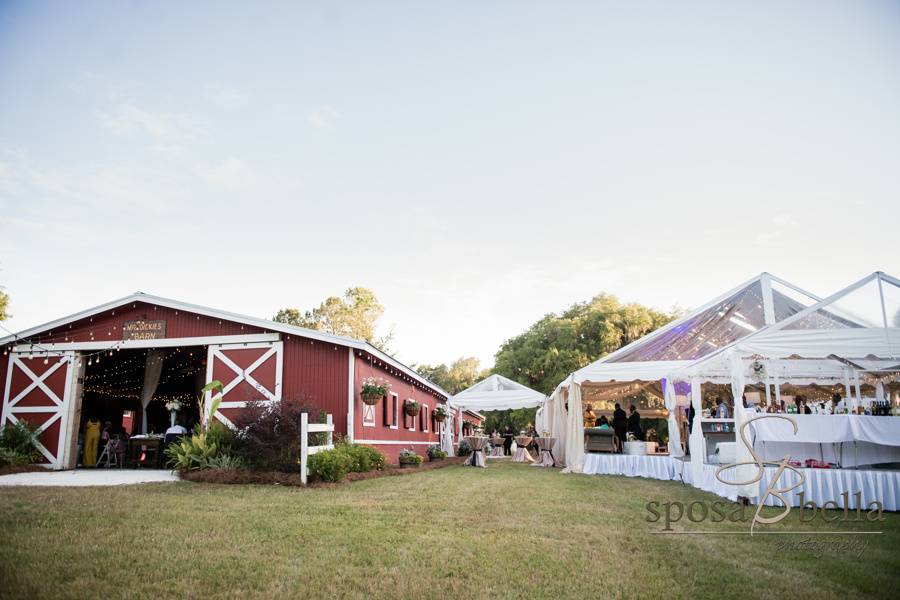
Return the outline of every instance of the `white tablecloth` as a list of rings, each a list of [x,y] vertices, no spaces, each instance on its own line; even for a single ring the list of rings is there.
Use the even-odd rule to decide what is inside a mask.
[[[516,447],[512,461],[513,462],[534,462],[534,459],[528,451],[527,446],[531,443],[532,439],[530,436],[520,436],[515,438]]]
[[[786,455],[799,462],[812,459],[839,464],[844,467],[900,462],[900,417],[880,417],[857,415],[790,415],[798,423],[798,433],[795,437],[790,423],[782,419],[764,419],[754,422],[750,427],[753,431],[754,446],[760,456],[767,460],[779,460]]]
[[[556,438],[541,437],[533,438],[539,449],[539,459],[530,466],[547,467],[555,467],[555,460],[552,454],[552,449],[556,442]]]
[[[630,477],[643,477],[664,480],[677,480],[681,479],[682,462],[667,456],[630,455],[590,453],[585,456],[583,473],[588,474],[622,475]],[[685,471],[689,470],[686,465]]]
[[[472,454],[464,463],[464,464],[477,467],[486,468],[484,448],[487,446],[488,438],[483,436],[467,436],[464,438],[472,450]]]
[[[790,422],[779,418],[760,419],[752,423],[750,427],[756,441],[812,443],[829,443],[859,441],[892,446],[900,446],[900,417],[881,417],[858,415],[784,415],[796,420],[799,429],[795,436]]]
[[[647,447],[645,442],[640,441],[626,441],[624,444],[624,454],[629,455],[647,455]]]

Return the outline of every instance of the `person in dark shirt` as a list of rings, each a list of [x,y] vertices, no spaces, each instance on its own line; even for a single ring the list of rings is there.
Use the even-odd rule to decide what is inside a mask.
[[[689,434],[692,433],[692,429],[693,423],[696,413],[692,403],[688,411],[688,424]]]
[[[613,419],[612,423],[615,434],[619,441],[619,447],[621,452],[622,445],[626,439],[627,423],[627,416],[625,412],[621,407],[619,403],[616,403],[614,412],[613,413]]]
[[[644,440],[644,435],[641,429],[640,415],[635,406],[631,404],[630,409],[630,413],[627,419],[627,431],[633,434],[637,440]]]
[[[511,455],[511,448],[513,440],[513,434],[510,427],[506,426],[504,430],[503,437],[503,441],[504,453],[507,457]]]

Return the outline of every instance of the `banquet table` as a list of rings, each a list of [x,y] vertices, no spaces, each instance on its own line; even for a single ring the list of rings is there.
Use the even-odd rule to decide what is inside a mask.
[[[503,438],[497,437],[499,438],[491,438],[490,441],[492,448],[490,456],[493,457],[504,457],[504,448],[503,446],[504,442]]]
[[[472,453],[469,458],[465,461],[464,465],[477,467],[486,468],[486,463],[484,450],[488,442],[488,438],[485,436],[467,436],[463,438],[469,445],[472,450]]]
[[[539,448],[539,459],[530,466],[549,467],[557,466],[552,453],[552,449],[556,441],[556,438],[548,437],[538,437],[533,439]]]
[[[778,418],[761,419],[753,422],[748,428],[752,440],[761,457],[768,460],[778,460],[789,454],[793,460],[802,461],[811,458],[825,462],[839,463],[843,467],[900,462],[900,417],[853,415],[786,415],[797,423],[798,429],[795,435],[789,421]]]
[[[534,459],[527,450],[527,446],[531,444],[532,438],[529,436],[518,436],[514,439],[517,446],[512,462],[534,462]]]

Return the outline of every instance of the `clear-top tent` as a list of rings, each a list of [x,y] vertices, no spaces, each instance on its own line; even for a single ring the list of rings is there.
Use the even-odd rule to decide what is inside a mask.
[[[669,429],[673,455],[681,454],[675,446],[680,443],[674,413],[678,383],[686,384],[690,400],[699,415],[699,383],[729,384],[736,399],[749,383],[764,385],[768,402],[770,386],[788,383],[798,385],[843,383],[853,406],[860,400],[860,378],[884,393],[883,380],[892,382],[900,369],[900,280],[878,271],[824,299],[818,297],[766,272],[704,305],[684,317],[575,372],[558,386],[549,404],[575,387],[584,403],[602,403],[642,389],[661,399],[669,415]],[[743,412],[740,401],[735,403],[736,418]],[[762,365],[762,369],[751,373],[751,364]],[[554,435],[565,436],[565,432],[555,427]],[[851,379],[856,390],[851,394]],[[577,421],[570,417],[572,428]]]

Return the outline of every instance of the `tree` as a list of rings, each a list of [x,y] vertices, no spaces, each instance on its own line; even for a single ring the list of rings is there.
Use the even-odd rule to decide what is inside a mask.
[[[455,394],[464,390],[490,375],[490,370],[480,368],[480,361],[474,357],[460,357],[449,366],[445,364],[433,365],[422,364],[412,366],[418,373],[439,386],[451,394]]]
[[[4,292],[2,287],[0,287],[0,321],[4,321],[8,319],[11,315],[9,315],[8,310],[9,298],[8,294]]]
[[[375,331],[376,325],[384,310],[373,291],[363,287],[355,287],[347,290],[342,297],[328,297],[318,307],[303,313],[295,308],[284,308],[279,310],[273,319],[274,321],[327,332],[333,334],[367,341],[384,351],[393,336],[393,331],[382,337],[376,338]]]
[[[662,326],[680,315],[678,308],[668,313],[649,308],[636,303],[623,304],[613,295],[602,293],[587,302],[574,304],[559,315],[552,313],[545,316],[523,333],[504,342],[496,354],[494,371],[544,393],[549,393],[570,373],[612,352]]]

